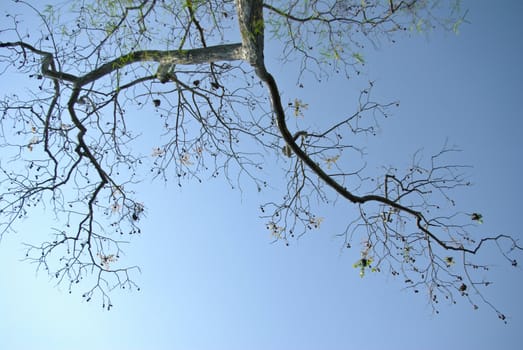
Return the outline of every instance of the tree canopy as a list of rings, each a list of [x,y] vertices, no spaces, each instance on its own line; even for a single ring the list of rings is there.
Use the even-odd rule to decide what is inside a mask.
[[[453,190],[471,185],[464,174],[466,166],[447,162],[447,156],[458,150],[447,146],[427,160],[415,156],[407,169],[388,168],[378,175],[365,169],[363,136],[374,134],[378,125],[399,103],[375,101],[372,94],[373,82],[360,91],[356,105],[342,115],[292,126],[289,119],[303,114],[308,106],[322,101],[282,101],[277,78],[265,66],[264,47],[269,39],[282,47],[279,58],[284,65],[299,66],[295,86],[302,87],[302,78],[311,76],[320,81],[337,74],[349,79],[360,74],[365,64],[364,45],[401,39],[404,32],[430,30],[436,26],[455,31],[466,18],[458,2],[374,0],[208,0],[163,1],[157,0],[94,0],[58,3],[41,8],[24,1],[13,1],[12,11],[0,27],[0,70],[5,76],[15,74],[27,80],[23,91],[7,92],[0,101],[1,123],[0,234],[16,230],[17,222],[30,217],[34,208],[43,208],[55,216],[61,227],[52,227],[39,245],[28,244],[26,258],[72,289],[80,288],[86,301],[99,296],[105,308],[111,308],[110,291],[115,288],[139,288],[133,279],[138,266],[122,266],[117,263],[128,236],[138,234],[148,205],[140,200],[139,184],[150,178],[182,185],[186,180],[203,181],[217,177],[240,191],[249,191],[248,182],[261,192],[277,177],[286,181],[285,193],[273,201],[260,204],[261,218],[275,241],[286,244],[319,227],[324,219],[317,213],[320,205],[348,202],[355,210],[348,212],[345,225],[339,229],[340,244],[358,250],[354,267],[362,277],[371,271],[400,277],[412,291],[426,293],[436,311],[439,300],[464,297],[476,308],[483,301],[504,321],[506,316],[483,296],[482,289],[492,283],[483,276],[489,265],[477,256],[488,245],[495,245],[508,264],[517,265],[516,254],[523,249],[510,235],[479,236],[483,215],[472,208],[461,208],[452,198]],[[266,174],[263,170],[270,158],[282,165],[280,173]],[[30,14],[39,19],[38,23],[23,21]],[[151,120],[153,115],[159,117],[160,124]],[[139,121],[129,115],[142,115]]]

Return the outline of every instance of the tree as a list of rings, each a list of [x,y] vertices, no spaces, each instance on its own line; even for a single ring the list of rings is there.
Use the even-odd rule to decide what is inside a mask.
[[[368,176],[364,164],[353,166],[362,153],[357,137],[373,133],[378,123],[397,103],[378,103],[371,97],[373,83],[361,91],[355,110],[348,115],[291,130],[287,122],[292,114],[300,116],[309,104],[297,99],[287,105],[283,104],[275,77],[266,69],[264,57],[265,33],[283,43],[282,62],[299,61],[298,87],[303,76],[312,75],[319,80],[332,74],[357,75],[365,61],[361,51],[366,41],[393,40],[409,29],[424,31],[437,25],[455,30],[464,18],[457,1],[443,17],[437,1],[237,0],[182,1],[138,0],[94,0],[46,7],[42,10],[22,1],[14,1],[13,8],[36,14],[41,26],[26,28],[15,10],[6,17],[11,21],[1,26],[0,59],[3,74],[17,72],[29,78],[25,92],[6,95],[1,102],[2,122],[2,168],[0,203],[2,234],[16,229],[16,222],[30,216],[34,207],[42,207],[52,212],[63,226],[51,229],[51,236],[38,245],[28,245],[26,257],[72,289],[82,280],[87,289],[82,295],[87,301],[99,294],[105,307],[112,307],[109,291],[115,288],[137,288],[132,276],[137,266],[117,267],[125,236],[140,233],[139,223],[146,209],[135,189],[147,176],[181,185],[186,179],[200,181],[214,176],[241,190],[247,180],[262,191],[270,182],[261,170],[268,156],[283,160],[287,188],[282,199],[260,205],[262,216],[275,241],[288,242],[320,226],[323,218],[317,215],[317,203],[350,202],[356,210],[338,234],[347,248],[362,240],[355,266],[362,277],[370,271],[401,276],[414,292],[425,291],[435,309],[440,299],[463,296],[477,309],[478,300],[489,305],[503,321],[506,316],[482,295],[482,289],[490,284],[480,272],[489,266],[476,257],[487,245],[494,244],[511,265],[518,265],[514,255],[523,249],[511,235],[475,237],[483,216],[472,208],[465,212],[455,210],[451,190],[470,185],[463,175],[463,166],[445,162],[445,157],[457,150],[447,146],[426,161],[415,156],[410,167],[402,171],[390,167],[382,174]],[[153,145],[140,137],[141,124],[154,122],[129,118],[129,111],[159,115],[163,123]],[[140,154],[142,149],[152,149],[150,154]]]

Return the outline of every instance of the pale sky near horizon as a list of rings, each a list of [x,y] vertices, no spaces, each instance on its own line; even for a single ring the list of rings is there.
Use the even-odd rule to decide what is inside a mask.
[[[474,311],[466,301],[458,299],[458,305],[441,305],[439,315],[433,314],[425,296],[403,289],[402,282],[375,272],[361,279],[352,265],[359,257],[359,252],[341,249],[341,241],[334,236],[333,227],[345,218],[342,209],[326,219],[321,229],[303,237],[289,246],[273,244],[262,220],[258,219],[260,203],[278,191],[260,195],[253,191],[233,192],[219,180],[189,184],[180,189],[174,184],[146,183],[144,202],[148,203],[147,217],[142,220],[142,235],[134,239],[126,251],[126,257],[142,267],[142,273],[137,278],[141,291],[117,291],[112,295],[114,307],[111,311],[103,310],[96,302],[84,303],[78,291],[70,295],[65,287],[55,287],[52,279],[42,273],[35,275],[34,266],[20,260],[24,253],[21,243],[45,234],[45,218],[36,218],[21,225],[18,234],[5,234],[0,244],[0,350],[131,349],[405,349],[519,349],[523,343],[523,271],[486,254],[494,263],[489,275],[495,281],[486,294],[509,318],[505,326],[487,306]],[[375,81],[375,93],[378,98],[401,101],[400,107],[382,124],[378,137],[368,139],[369,169],[381,165],[407,165],[415,151],[422,147],[427,156],[438,151],[446,140],[464,150],[456,158],[474,167],[467,171],[474,186],[466,191],[460,191],[457,200],[463,208],[474,208],[485,216],[484,229],[489,232],[511,234],[522,240],[520,199],[523,194],[519,180],[522,170],[520,153],[523,148],[523,31],[523,1],[462,1],[470,23],[462,26],[459,34],[435,32],[425,35],[413,34],[393,45],[384,44],[367,54],[365,78]],[[350,107],[339,103],[348,94],[357,93],[360,87],[349,81],[333,78],[323,84],[312,83],[303,89],[296,88],[294,79],[273,59],[276,50],[269,44],[265,54],[269,67],[279,79],[284,98],[298,97],[310,104],[304,119],[346,112]],[[10,11],[11,2],[1,1],[0,15]],[[8,90],[0,75],[0,94]]]

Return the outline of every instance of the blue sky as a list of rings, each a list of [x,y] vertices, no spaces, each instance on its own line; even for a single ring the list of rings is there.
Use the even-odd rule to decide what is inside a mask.
[[[21,224],[18,234],[5,235],[0,245],[0,345],[2,349],[208,349],[399,349],[490,349],[494,348],[519,349],[523,340],[522,269],[508,266],[488,253],[483,257],[494,262],[491,273],[495,282],[487,294],[510,318],[506,326],[485,306],[474,312],[468,303],[459,300],[457,305],[440,307],[440,315],[434,315],[425,297],[402,289],[402,282],[380,274],[369,274],[362,280],[352,265],[359,257],[358,251],[342,250],[340,240],[334,237],[336,223],[343,222],[345,207],[334,208],[320,229],[287,246],[271,243],[271,238],[259,216],[259,203],[277,194],[280,183],[275,182],[273,192],[259,194],[254,191],[231,192],[229,186],[215,180],[202,183],[188,183],[181,190],[174,184],[146,182],[143,187],[148,208],[146,219],[142,220],[142,233],[126,250],[126,258],[141,266],[143,272],[137,279],[142,291],[117,291],[112,295],[115,306],[111,311],[104,311],[96,302],[84,303],[78,292],[70,295],[65,287],[58,287],[44,274],[35,275],[34,266],[19,261],[24,253],[20,242],[37,240],[51,219],[39,217]],[[380,132],[365,145],[369,156],[369,171],[380,171],[379,165],[407,166],[413,152],[423,147],[427,156],[439,150],[446,140],[463,148],[457,159],[474,166],[468,172],[474,187],[458,193],[457,203],[465,210],[471,208],[485,215],[484,232],[508,233],[521,238],[519,200],[523,193],[519,181],[523,125],[523,45],[522,2],[463,1],[470,24],[462,26],[459,35],[449,33],[411,34],[393,45],[383,44],[366,54],[367,70],[363,79],[374,80],[376,96],[385,100],[400,100],[401,104],[392,117],[382,122]],[[296,89],[294,78],[274,60],[267,64],[279,79],[285,100],[297,97],[310,104],[303,121],[343,113],[350,107],[339,103],[359,90],[361,81],[332,78],[325,84],[307,83],[305,89]],[[270,59],[278,50],[269,45],[265,56]]]

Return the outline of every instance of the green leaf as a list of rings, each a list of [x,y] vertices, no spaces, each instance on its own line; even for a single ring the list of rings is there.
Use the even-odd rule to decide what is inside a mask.
[[[365,61],[362,55],[358,53],[353,53],[352,56],[361,64],[365,64]]]

